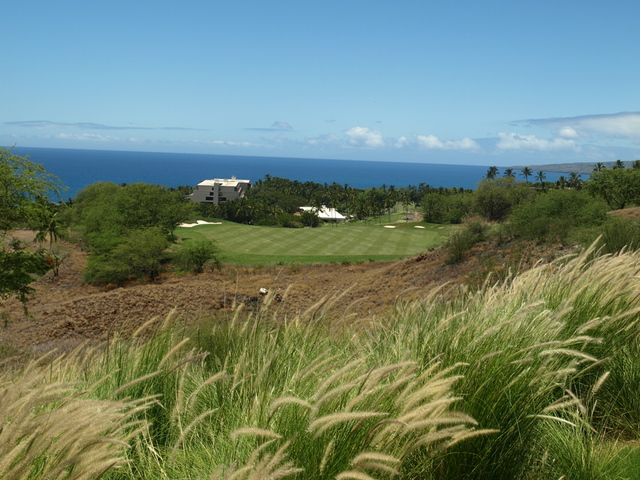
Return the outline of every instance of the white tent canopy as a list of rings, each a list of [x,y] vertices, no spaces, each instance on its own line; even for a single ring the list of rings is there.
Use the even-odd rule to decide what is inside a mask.
[[[347,217],[338,212],[335,208],[330,208],[323,205],[319,208],[310,206],[300,207],[302,211],[311,211],[317,214],[321,220],[332,221],[346,221]]]

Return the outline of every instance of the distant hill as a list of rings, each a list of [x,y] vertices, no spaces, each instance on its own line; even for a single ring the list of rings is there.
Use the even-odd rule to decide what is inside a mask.
[[[595,166],[595,162],[581,162],[579,163],[567,163],[557,164],[535,165],[530,165],[514,166],[510,168],[522,170],[521,169],[525,167],[528,167],[535,172],[542,170],[548,172],[569,173],[574,172],[580,174],[590,174]],[[602,164],[608,168],[611,168],[615,162],[602,162]],[[624,161],[625,168],[632,168],[632,161]]]

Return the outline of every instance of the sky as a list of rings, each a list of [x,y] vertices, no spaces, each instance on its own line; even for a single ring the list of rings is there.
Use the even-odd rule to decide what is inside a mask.
[[[467,0],[340,0],[258,0],[90,0],[9,0],[3,2],[0,57],[4,71],[0,78],[0,145],[11,146],[166,152],[508,166],[640,159],[640,3],[636,0],[539,0],[533,1]]]

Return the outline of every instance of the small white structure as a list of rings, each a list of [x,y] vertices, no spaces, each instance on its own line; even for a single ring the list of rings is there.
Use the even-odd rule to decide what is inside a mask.
[[[323,205],[319,210],[317,207],[304,206],[306,207],[300,207],[301,210],[306,211],[311,211],[317,214],[319,219],[325,221],[332,221],[343,222],[347,220],[347,217],[338,212],[335,208],[330,208]]]
[[[199,183],[195,188],[192,194],[188,196],[192,201],[217,204],[243,197],[245,193],[251,186],[250,180],[240,180],[234,176],[230,179],[217,179],[205,180]]]

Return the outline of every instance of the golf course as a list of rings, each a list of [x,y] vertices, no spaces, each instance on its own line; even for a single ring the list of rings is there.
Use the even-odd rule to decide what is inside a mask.
[[[212,224],[205,224],[192,227],[179,227],[173,232],[185,242],[190,240],[207,239],[213,240],[220,249],[223,262],[236,264],[317,263],[371,261],[390,260],[411,256],[443,243],[454,226],[422,223],[413,223],[338,225],[324,225],[319,228],[303,228],[295,229],[246,225],[225,221],[218,221]]]

